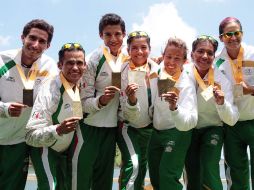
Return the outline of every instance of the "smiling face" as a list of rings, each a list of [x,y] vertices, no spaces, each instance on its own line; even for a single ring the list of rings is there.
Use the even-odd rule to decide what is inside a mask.
[[[82,76],[86,68],[85,56],[83,52],[83,51],[78,50],[74,50],[72,51],[65,51],[64,54],[63,60],[59,62],[59,70],[60,68],[62,72],[67,81],[73,84],[76,84]]]
[[[241,47],[242,35],[237,36],[235,35],[230,36],[232,37],[227,38],[226,36],[222,35],[220,37],[220,41],[224,43],[225,46],[228,51],[233,50],[239,49]],[[241,27],[237,22],[233,22],[233,21],[225,25],[224,29],[223,27],[223,32],[224,34],[230,32],[241,31]]]
[[[179,69],[181,69],[185,61],[185,52],[183,48],[180,48],[173,45],[168,45],[170,46],[167,46],[163,55],[164,64],[166,72],[169,74],[173,76]]]
[[[150,48],[145,37],[141,37],[139,38],[134,38],[131,42],[128,48],[128,52],[131,58],[131,60],[134,64],[136,67],[141,66],[147,63],[147,60],[150,53]]]
[[[125,37],[125,33],[123,32],[121,27],[120,24],[118,25],[109,25],[105,26],[101,34],[100,35],[101,39],[103,39],[105,45],[109,47],[111,54],[115,56],[117,55],[118,51],[121,47],[123,42],[123,38]]]
[[[32,28],[28,34],[26,36],[22,35],[21,37],[23,45],[22,50],[22,55],[21,60],[23,64],[30,65],[40,57],[43,53],[49,46],[48,39],[48,34],[46,31],[36,28]]]
[[[192,50],[191,56],[196,67],[200,75],[201,75],[205,76],[209,69],[212,64],[215,57],[215,54],[214,47],[210,41],[208,40],[203,40],[205,41],[200,41],[196,46],[195,50],[193,52]]]

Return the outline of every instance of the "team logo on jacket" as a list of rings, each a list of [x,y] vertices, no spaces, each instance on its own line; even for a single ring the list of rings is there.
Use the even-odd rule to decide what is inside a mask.
[[[10,76],[5,80],[11,82],[15,82],[15,78]]]

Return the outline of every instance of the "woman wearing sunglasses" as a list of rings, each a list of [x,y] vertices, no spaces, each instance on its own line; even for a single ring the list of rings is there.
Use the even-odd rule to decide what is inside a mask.
[[[233,96],[230,83],[220,71],[213,69],[212,64],[215,57],[215,53],[217,49],[218,43],[212,36],[201,35],[193,42],[191,56],[193,64],[186,67],[183,73],[183,77],[187,77],[187,80],[191,81],[192,85],[196,87],[196,93],[198,112],[198,121],[197,126],[193,129],[192,140],[186,158],[185,166],[186,172],[186,180],[187,190],[199,190],[204,189],[221,190],[223,189],[220,177],[219,164],[224,137],[223,127],[223,121],[229,125],[233,125],[237,122],[239,114],[236,106],[233,105]]]
[[[239,120],[234,127],[226,127],[225,146],[226,174],[229,190],[246,190],[250,189],[249,176],[249,167],[247,149],[249,145],[251,156],[251,175],[254,176],[254,135],[254,96],[253,98],[254,90],[254,49],[241,43],[243,34],[242,30],[242,26],[238,18],[228,17],[223,19],[219,26],[220,41],[224,43],[224,48],[218,57],[216,62],[216,66],[232,83],[234,94],[234,101],[238,108],[240,115]],[[252,190],[254,187],[254,179],[252,179]]]

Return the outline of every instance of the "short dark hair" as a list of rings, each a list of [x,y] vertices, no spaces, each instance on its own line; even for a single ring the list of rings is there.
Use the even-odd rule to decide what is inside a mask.
[[[221,22],[219,26],[219,35],[223,34],[224,33],[224,29],[228,23],[233,22],[237,23],[240,27],[241,32],[242,30],[242,26],[240,21],[238,21],[240,20],[234,17],[227,17],[225,18],[221,21]]]
[[[193,53],[196,49],[198,44],[204,41],[207,41],[211,43],[214,49],[214,55],[217,50],[218,46],[218,41],[214,38],[211,36],[206,35],[202,35],[198,37],[197,38],[197,39],[193,41],[192,46],[192,51]]]
[[[103,15],[101,19],[100,18],[99,27],[99,34],[102,34],[104,29],[107,25],[120,25],[122,31],[124,34],[126,30],[125,29],[125,23],[123,19],[118,15],[113,13],[110,13]]]
[[[46,20],[40,19],[35,19],[31,21],[26,24],[23,29],[23,36],[25,36],[26,37],[30,32],[32,28],[37,28],[41,30],[43,30],[48,33],[48,38],[47,43],[50,44],[52,40],[53,37],[54,27],[45,21]]]
[[[82,51],[84,54],[85,56],[85,51],[82,46],[81,44],[77,43],[65,43],[61,48],[58,53],[58,58],[59,62],[63,61],[64,55],[66,51],[70,52],[71,51]]]
[[[174,46],[178,48],[183,49],[184,53],[184,59],[187,59],[187,53],[188,51],[187,46],[185,42],[179,38],[174,37],[176,38],[170,37],[172,38],[169,38],[166,45],[164,49],[163,55],[164,55],[167,47],[170,46]]]
[[[150,42],[150,38],[148,34],[146,32],[142,31],[134,31],[130,33],[129,34],[127,40],[127,44],[129,48],[131,44],[131,42],[134,40],[132,39],[145,38],[149,47],[149,49],[151,49]]]

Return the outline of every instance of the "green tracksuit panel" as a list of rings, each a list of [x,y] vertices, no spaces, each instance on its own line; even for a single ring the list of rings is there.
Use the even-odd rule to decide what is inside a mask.
[[[185,164],[185,168],[187,173],[187,180],[186,182],[187,186],[187,190],[204,190],[208,189],[217,190],[223,190],[222,183],[220,177],[219,167],[219,163],[221,155],[221,151],[224,139],[224,131],[223,127],[214,126],[216,127],[208,127],[200,129],[193,129],[191,144],[188,151],[186,158]]]

